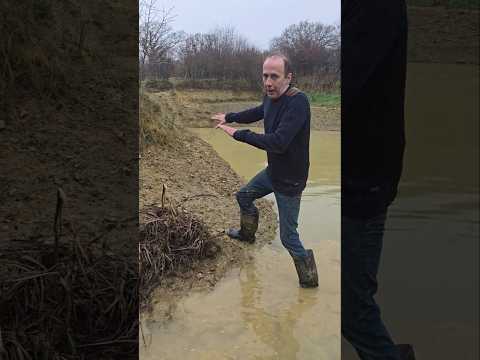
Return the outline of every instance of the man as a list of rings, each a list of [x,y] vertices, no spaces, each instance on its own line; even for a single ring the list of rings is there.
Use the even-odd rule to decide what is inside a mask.
[[[406,39],[407,31],[405,1],[342,1],[342,161],[342,308],[342,336],[353,345],[362,360],[414,360],[414,352],[410,345],[395,345],[381,318],[380,310],[374,298],[377,288],[377,274],[381,255],[384,227],[388,207],[395,197],[401,173],[405,143],[404,126],[404,101],[406,70]]]
[[[292,73],[288,59],[284,55],[276,54],[266,58],[263,67],[263,83],[266,94],[260,106],[237,113],[217,113],[211,118],[218,121],[216,128],[222,129],[235,140],[249,144],[267,152],[268,167],[257,174],[247,185],[240,189],[236,195],[241,215],[240,228],[227,230],[231,238],[250,243],[255,242],[255,233],[258,227],[259,212],[253,201],[273,192],[276,198],[280,222],[280,237],[283,245],[293,258],[301,287],[318,287],[318,279],[314,255],[311,249],[306,250],[303,246],[297,231],[301,197],[307,181],[309,166],[310,108],[307,96],[291,85]],[[255,122],[264,119],[264,134],[258,134],[248,130],[238,130],[224,124],[235,122],[245,124]]]

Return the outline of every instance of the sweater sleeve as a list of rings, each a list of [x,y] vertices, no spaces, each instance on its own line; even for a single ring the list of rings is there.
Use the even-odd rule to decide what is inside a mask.
[[[267,134],[260,134],[247,130],[237,130],[234,134],[234,139],[241,142],[244,142],[263,150],[274,153],[283,153],[287,150],[289,145],[294,138],[307,121],[308,113],[308,100],[303,96],[296,96],[290,103],[286,111],[281,118],[278,126],[275,132]]]
[[[243,111],[235,113],[227,113],[225,117],[226,122],[229,123],[233,122],[246,124],[255,122],[263,119],[264,115],[264,109],[263,102],[260,106]]]

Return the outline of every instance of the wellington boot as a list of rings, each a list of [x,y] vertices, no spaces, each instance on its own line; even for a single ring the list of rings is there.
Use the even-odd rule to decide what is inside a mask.
[[[227,231],[227,235],[232,238],[249,243],[255,243],[255,234],[258,228],[258,221],[259,217],[258,214],[252,215],[241,214],[240,223],[240,229],[230,229]]]
[[[318,287],[318,277],[316,265],[313,252],[311,249],[306,249],[307,255],[306,257],[300,257],[292,256],[295,265],[299,280],[299,283],[302,288],[309,288]]]

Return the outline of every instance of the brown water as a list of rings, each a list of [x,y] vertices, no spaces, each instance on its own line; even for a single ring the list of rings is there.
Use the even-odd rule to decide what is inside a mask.
[[[453,360],[477,360],[479,356],[478,346],[479,258],[478,238],[479,234],[478,186],[479,176],[479,104],[479,71],[477,66],[436,64],[408,64],[406,111],[407,141],[403,175],[397,200],[391,208],[386,226],[383,257],[380,269],[379,300],[386,323],[396,341],[414,343],[418,359]],[[346,345],[341,359],[358,359]]]
[[[310,167],[307,187],[303,194],[299,223],[300,229],[306,240],[315,239],[320,233],[323,238],[340,240],[340,232],[340,133],[332,131],[312,131],[310,142]],[[266,153],[247,144],[235,141],[219,129],[200,128],[191,130],[212,145],[217,152],[231,165],[233,169],[247,181],[253,177],[266,166]],[[252,131],[261,132],[259,128],[251,128]],[[270,194],[269,199],[274,200],[274,196]]]
[[[340,198],[339,190],[340,166],[340,136],[338,132],[321,132],[313,131],[311,137],[311,171],[308,186],[302,199],[299,227],[301,238],[305,246],[314,250],[319,274],[320,287],[316,289],[302,289],[298,287],[298,280],[291,258],[281,245],[278,235],[274,241],[252,254],[252,260],[238,269],[233,269],[210,293],[196,293],[183,300],[177,306],[171,322],[164,324],[155,321],[155,314],[142,324],[147,344],[140,350],[142,359],[300,359],[331,360],[340,359]],[[223,158],[242,176],[249,179],[265,166],[265,152],[235,141],[218,129],[193,129],[198,135],[210,143]]]

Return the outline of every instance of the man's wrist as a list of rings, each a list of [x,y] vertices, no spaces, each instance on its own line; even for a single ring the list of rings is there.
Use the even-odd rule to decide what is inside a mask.
[[[244,135],[245,131],[243,130],[236,130],[233,134],[233,138],[238,141],[244,141]]]
[[[234,113],[230,112],[231,113],[227,113],[225,116],[225,122],[227,123],[231,123],[233,122],[231,118]]]

